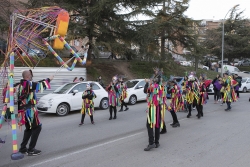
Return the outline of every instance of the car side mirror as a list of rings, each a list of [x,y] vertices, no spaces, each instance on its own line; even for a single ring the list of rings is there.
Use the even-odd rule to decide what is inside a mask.
[[[77,92],[78,94],[78,90],[73,90],[73,94],[74,96]]]

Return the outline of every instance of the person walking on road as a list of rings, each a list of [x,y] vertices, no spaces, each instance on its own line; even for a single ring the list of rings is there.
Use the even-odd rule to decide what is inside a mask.
[[[153,79],[149,80],[150,79],[145,79],[146,85],[145,83],[144,89],[144,93],[148,94],[147,95],[147,101],[148,105],[147,112],[147,121],[146,125],[148,133],[149,142],[148,146],[144,149],[144,151],[148,151],[152,149],[153,148],[158,148],[160,145],[159,141],[160,137],[160,128],[163,128],[165,111],[167,106],[163,104],[163,102],[162,98],[165,97],[163,90],[164,90],[164,86],[162,84],[162,76],[161,78],[162,72],[157,68],[154,69],[155,73]]]
[[[123,111],[123,105],[124,107],[125,105],[125,109],[124,111],[126,111],[130,108],[128,108],[126,102],[125,104],[124,100],[127,96],[127,88],[125,84],[124,83],[122,78],[119,78],[118,88],[119,96],[119,102],[121,106],[120,110],[118,111],[121,112]]]
[[[107,88],[109,100],[109,108],[110,116],[109,120],[116,119],[117,117],[117,107],[118,95],[117,80],[117,76],[114,76],[112,79],[112,81],[108,87]],[[114,116],[112,119],[113,112],[114,110]]]
[[[25,125],[26,129],[25,128],[23,138],[19,152],[20,152],[24,154],[28,154],[30,156],[38,155],[42,152],[39,150],[35,149],[36,144],[41,130],[42,129],[42,125],[38,117],[38,112],[35,106],[35,104],[37,104],[36,94],[44,89],[50,88],[50,82],[53,78],[53,75],[49,78],[36,82],[32,82],[33,74],[31,70],[25,70],[22,74],[23,79],[21,79],[18,92],[18,116],[20,120],[18,124],[20,126]],[[30,138],[30,142],[27,150],[26,146],[28,142]]]
[[[93,90],[92,89],[92,85],[91,83],[87,83],[86,85],[86,89],[83,94],[82,97],[83,101],[82,104],[81,115],[82,113],[81,121],[79,125],[80,126],[84,124],[84,121],[86,113],[90,116],[91,123],[94,124],[93,114],[94,110],[94,100],[96,97],[96,96]]]

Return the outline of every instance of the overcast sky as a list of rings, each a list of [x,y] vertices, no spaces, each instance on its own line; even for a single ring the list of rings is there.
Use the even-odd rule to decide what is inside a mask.
[[[245,10],[243,14],[246,18],[250,18],[250,0],[190,0],[189,7],[186,13],[185,13],[187,16],[196,20],[205,19],[216,19],[214,20],[224,19],[225,16],[230,9],[236,5],[239,4],[238,10],[239,8],[240,12],[241,10]]]

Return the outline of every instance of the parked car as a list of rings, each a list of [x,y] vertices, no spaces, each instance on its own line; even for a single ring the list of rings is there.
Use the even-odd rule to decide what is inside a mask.
[[[180,61],[180,64],[184,66],[192,66],[192,62],[190,61]]]
[[[223,65],[228,65],[230,63],[226,60],[223,60]],[[221,61],[219,61],[218,64],[219,64],[219,68],[221,68]]]
[[[241,88],[240,86],[239,91],[241,91],[245,93],[246,92],[250,90],[250,78],[242,78],[241,84]]]
[[[230,65],[235,66],[239,66],[239,61],[235,60],[234,61],[230,63]]]
[[[56,89],[53,93],[48,94],[41,97],[37,105],[37,108],[39,112],[50,113],[55,113],[60,116],[64,116],[68,114],[70,111],[79,110],[82,108],[82,94],[86,89],[86,85],[87,83],[91,83],[93,84],[92,88],[97,97],[94,100],[94,107],[98,107],[102,109],[107,109],[108,107],[108,94],[106,90],[97,82],[93,82],[89,81],[88,82],[70,83],[65,84]]]
[[[144,93],[144,89],[145,83],[146,85],[145,79],[132,79],[134,80],[129,80],[125,82],[125,83],[127,87],[127,91],[128,95],[126,99],[123,101],[126,103],[128,103],[132,105],[136,104],[137,101],[141,101],[146,100],[146,94]]]
[[[243,73],[250,74],[250,71],[242,71]]]
[[[214,89],[212,88],[214,88],[213,84],[210,84],[208,91],[208,94],[214,94]]]
[[[90,57],[94,59],[99,58],[105,58],[110,59],[115,58],[116,60],[116,56],[113,54],[111,53],[113,52],[108,51],[107,48],[100,46],[97,47],[99,54],[100,55],[96,55],[94,51],[92,51],[92,55],[91,56],[93,57]]]
[[[250,61],[248,60],[243,60],[240,65],[243,66],[250,66]]]
[[[39,49],[28,49],[27,54],[28,52],[28,55],[32,57],[36,56],[40,58],[45,58],[46,56],[46,54],[44,53],[45,52]],[[26,54],[24,53],[22,53],[22,56],[26,56]],[[19,48],[18,48],[19,50],[21,49]]]

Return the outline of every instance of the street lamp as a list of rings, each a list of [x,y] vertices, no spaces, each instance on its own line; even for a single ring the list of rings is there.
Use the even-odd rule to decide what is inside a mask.
[[[223,66],[224,52],[224,24],[226,17],[230,11],[231,11],[240,5],[238,4],[236,5],[229,10],[225,16],[225,17],[222,22],[222,52],[221,67],[221,76],[223,76]]]

